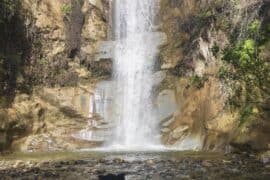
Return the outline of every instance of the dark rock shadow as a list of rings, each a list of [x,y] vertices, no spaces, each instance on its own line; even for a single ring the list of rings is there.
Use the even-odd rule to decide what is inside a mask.
[[[99,180],[125,180],[125,174],[119,174],[115,175],[113,174],[109,174],[107,175],[102,175],[98,176]]]
[[[14,99],[16,90],[23,91],[29,91],[28,85],[24,83],[23,79],[24,73],[24,67],[26,60],[30,55],[32,47],[31,40],[28,35],[27,29],[23,18],[18,11],[22,8],[21,7],[20,1],[16,1],[12,2],[14,4],[9,4],[5,1],[0,3],[0,16],[1,14],[0,23],[0,90],[1,104],[5,106],[9,106]],[[18,78],[20,75],[20,79]]]

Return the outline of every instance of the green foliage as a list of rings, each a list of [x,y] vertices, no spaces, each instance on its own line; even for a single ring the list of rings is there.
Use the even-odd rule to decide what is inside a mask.
[[[270,41],[270,23],[265,23],[267,24],[261,24],[261,29],[259,35],[260,35],[258,39],[260,43],[260,44],[264,44]]]
[[[269,33],[270,31],[270,22],[268,25],[267,23],[267,27],[266,29]]]
[[[179,63],[174,67],[176,68],[173,68],[170,72],[175,76],[179,77],[183,76],[186,72],[188,68],[187,68],[185,63],[181,62]]]
[[[71,5],[65,4],[64,3],[61,7],[61,12],[65,15],[66,15],[70,14],[72,10]]]
[[[191,77],[191,84],[197,88],[199,89],[203,87],[204,87],[205,82],[208,81],[208,77],[204,76],[201,77],[197,75],[195,75]]]
[[[188,24],[193,28],[189,29],[189,31],[191,30],[190,34],[191,32],[191,41],[196,39],[201,34],[206,31],[206,30],[212,21],[213,21],[214,17],[214,12],[213,14],[212,10],[205,10],[191,17],[191,19],[189,23]]]
[[[197,17],[202,19],[206,19],[212,16],[213,15],[212,11],[208,10],[204,11],[203,11],[198,14]]]
[[[44,66],[48,66],[49,65],[49,61],[47,59],[43,58],[44,59],[40,59],[38,62],[39,65]]]
[[[236,43],[236,44],[228,47],[224,49],[223,53],[223,57],[222,59],[224,60],[231,65],[232,65],[234,71],[221,67],[219,71],[220,76],[219,77],[224,79],[228,78],[232,80],[241,80],[247,82],[247,84],[257,84],[259,87],[267,78],[267,66],[265,66],[265,60],[261,59],[259,55],[260,51],[259,50],[258,44],[255,39],[248,38]],[[226,71],[229,71],[233,74],[231,74]]]
[[[231,69],[230,65],[224,63],[220,68],[218,72],[218,77],[221,79],[225,79],[223,80],[229,79],[233,79],[234,77],[232,67]]]
[[[201,29],[203,27],[207,24],[208,24],[210,20],[214,15],[211,10],[207,10],[203,11],[196,15],[194,20],[195,20],[196,27],[197,29]]]
[[[251,39],[246,39],[236,44],[235,46],[229,47],[225,49],[223,59],[231,63],[235,66],[239,68],[248,68],[255,65],[257,60],[257,49],[255,40]]]
[[[267,30],[266,25],[261,23],[262,22],[256,19],[248,25],[246,30],[242,31],[247,33],[240,37],[239,27],[232,31],[231,36],[230,43],[223,51],[223,55],[222,60],[224,60],[223,65],[220,67],[218,76],[226,82],[229,86],[232,91],[231,95],[227,103],[231,106],[229,107],[240,109],[240,116],[239,120],[241,125],[245,123],[258,118],[258,110],[257,106],[263,101],[265,97],[269,97],[270,79],[270,67],[268,62],[266,56],[262,56],[268,51],[262,47],[269,42]]]
[[[261,21],[260,21],[256,19],[257,20],[255,20],[249,25],[248,30],[251,35],[256,35],[254,34],[258,33],[259,30],[261,25]]]
[[[248,104],[244,107],[243,107],[240,113],[240,122],[239,126],[240,126],[244,124],[249,121],[251,121],[255,118],[256,118],[257,113],[258,115],[258,110],[254,105]]]

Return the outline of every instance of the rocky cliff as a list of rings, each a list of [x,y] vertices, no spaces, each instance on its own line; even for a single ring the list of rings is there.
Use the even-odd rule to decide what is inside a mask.
[[[160,0],[160,13],[158,18],[161,24],[158,30],[165,33],[168,41],[160,47],[157,69],[166,73],[166,77],[157,89],[158,100],[163,97],[170,102],[178,104],[176,110],[161,122],[162,141],[165,145],[219,151],[229,151],[233,148],[248,150],[266,150],[270,148],[270,113],[270,101],[269,97],[270,83],[269,51],[270,45],[270,1],[266,0]],[[4,0],[0,5],[0,105],[0,150],[10,149],[27,151],[68,150],[94,146],[99,144],[73,138],[73,134],[86,127],[89,121],[89,101],[97,82],[109,78],[111,74],[112,62],[107,58],[99,59],[95,57],[100,53],[99,45],[101,41],[110,39],[111,14],[111,0]]]
[[[15,150],[29,151],[75,149],[79,147],[90,147],[96,144],[83,141],[72,138],[72,134],[84,128],[88,124],[89,99],[96,83],[100,79],[106,79],[111,74],[111,61],[108,59],[102,60],[94,58],[98,52],[99,41],[107,39],[109,20],[108,21],[109,5],[109,1],[67,0],[48,0],[34,1],[30,0],[16,1],[6,0],[1,3],[1,17],[3,17],[0,22],[1,28],[0,77],[1,83],[0,134],[0,151],[10,147]]]
[[[245,0],[235,1],[214,1],[208,0],[190,1],[162,0],[160,18],[162,22],[161,30],[167,34],[168,42],[162,46],[160,55],[161,69],[167,72],[167,77],[162,84],[162,88],[169,88],[174,91],[179,109],[173,116],[163,123],[163,143],[189,147],[196,147],[208,150],[229,150],[233,147],[246,149],[265,150],[269,149],[269,129],[270,125],[269,108],[269,80],[270,75],[269,66],[269,10],[270,2],[258,0],[254,1]]]

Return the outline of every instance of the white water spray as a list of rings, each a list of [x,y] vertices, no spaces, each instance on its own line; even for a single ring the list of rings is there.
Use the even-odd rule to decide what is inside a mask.
[[[157,118],[155,116],[152,100],[154,64],[158,50],[158,46],[160,42],[159,33],[154,32],[154,21],[157,9],[157,0],[115,0],[114,9],[114,30],[116,45],[114,53],[114,78],[116,86],[114,94],[114,109],[112,117],[116,123],[116,127],[111,140],[110,141],[110,145],[126,148],[145,148],[159,144],[159,131]]]
[[[77,138],[97,142],[105,142],[104,146],[100,148],[90,149],[96,151],[169,151],[193,149],[201,149],[202,145],[201,138],[188,136],[178,142],[173,146],[163,146],[160,141],[161,131],[160,123],[172,116],[177,110],[177,105],[175,96],[173,91],[169,89],[163,91],[158,94],[154,95],[155,87],[164,80],[166,73],[162,71],[155,72],[154,66],[156,62],[158,51],[158,46],[167,42],[166,35],[156,30],[158,26],[155,22],[156,16],[158,12],[158,0],[111,0],[113,3],[113,29],[114,35],[112,41],[105,41],[100,43],[100,51],[96,59],[105,59],[113,57],[113,81],[102,81],[97,84],[94,96],[91,95],[89,107],[89,126],[73,136]]]

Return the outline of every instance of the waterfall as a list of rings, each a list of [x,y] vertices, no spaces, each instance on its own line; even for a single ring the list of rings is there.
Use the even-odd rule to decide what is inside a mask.
[[[116,125],[111,139],[110,140],[110,145],[114,146],[118,146],[126,148],[132,148],[134,147],[143,148],[159,144],[159,131],[157,118],[155,117],[153,101],[153,91],[154,81],[153,83],[154,66],[158,50],[158,45],[160,44],[159,35],[155,30],[155,17],[158,6],[158,0],[115,0],[114,5],[114,21],[113,25],[115,45],[114,56],[114,67],[113,77],[115,82],[114,95],[114,104],[112,117]]]

